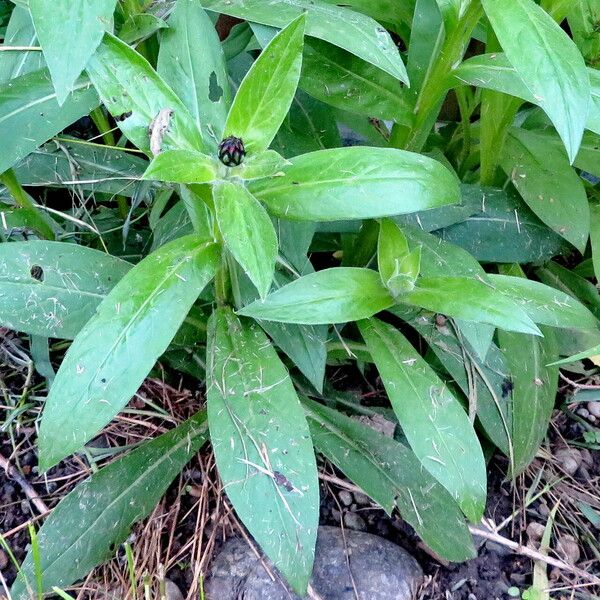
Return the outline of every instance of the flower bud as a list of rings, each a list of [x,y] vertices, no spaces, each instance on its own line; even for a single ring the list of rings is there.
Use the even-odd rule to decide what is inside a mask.
[[[220,143],[218,147],[218,156],[222,163],[228,166],[236,166],[241,164],[246,153],[243,142],[241,139],[234,136],[229,136]]]

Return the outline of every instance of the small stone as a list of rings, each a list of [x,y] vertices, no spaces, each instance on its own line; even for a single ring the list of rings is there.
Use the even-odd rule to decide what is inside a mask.
[[[347,512],[344,516],[344,524],[350,529],[357,531],[366,531],[366,524],[363,518],[357,514],[353,512]]]
[[[556,547],[557,553],[568,563],[572,565],[576,564],[580,557],[580,550],[578,542],[572,535],[564,534],[558,540]]]
[[[184,600],[184,596],[176,584],[172,581],[168,579],[165,579],[165,592],[166,600]]]
[[[580,416],[585,419],[586,419],[589,417],[590,413],[587,409],[583,408],[581,408],[576,411],[576,414]]]
[[[530,541],[535,542],[540,541],[544,533],[545,528],[543,524],[533,521],[528,524],[526,532]]]
[[[587,409],[591,415],[599,419],[600,415],[600,401],[595,401],[593,402],[589,402],[587,405]]]
[[[353,501],[353,497],[352,493],[346,490],[343,490],[338,493],[338,497],[341,503],[345,506],[349,506],[351,505]]]
[[[540,502],[540,503],[537,510],[540,516],[545,517],[549,516],[550,512],[550,510],[548,506],[545,502]]]
[[[6,553],[2,550],[0,550],[0,571],[6,568],[8,564],[8,557]]]
[[[589,418],[588,416],[588,421],[592,424],[594,424],[598,421],[598,417],[594,416],[595,415],[590,414]]]
[[[567,474],[572,475],[577,471],[582,461],[581,453],[576,448],[564,448],[559,450],[555,453],[555,457],[558,462],[558,466]]]
[[[582,458],[583,463],[589,467],[593,467],[594,465],[594,459],[591,453],[587,448],[582,448],[584,449],[580,449],[580,451]]]
[[[342,533],[341,529],[334,527],[319,527],[311,586],[322,600],[355,600],[353,581],[356,586],[359,598],[383,600],[413,600],[423,579],[422,571],[416,560],[400,547],[384,539],[370,534],[347,530]],[[277,571],[268,560],[264,559],[276,578],[273,582],[259,560],[241,538],[231,538],[224,545],[212,563],[205,585],[206,600],[300,600],[277,575]]]
[[[354,492],[353,495],[354,495],[354,499],[357,504],[361,506],[367,506],[371,505],[371,499],[365,494],[361,492]]]
[[[341,513],[338,509],[334,508],[333,508],[331,512],[333,520],[340,521],[341,519]]]

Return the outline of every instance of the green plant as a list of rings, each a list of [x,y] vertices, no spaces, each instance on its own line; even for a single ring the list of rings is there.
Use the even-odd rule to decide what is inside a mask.
[[[390,513],[396,507],[435,552],[459,562],[475,552],[465,520],[479,521],[486,505],[486,469],[481,439],[507,455],[511,477],[527,467],[544,437],[556,396],[559,358],[600,345],[598,292],[585,277],[598,274],[600,230],[596,177],[600,176],[600,76],[597,70],[598,32],[584,33],[598,10],[590,1],[474,0],[351,0],[341,7],[329,0],[177,0],[176,4],[105,0],[30,0],[13,8],[5,36],[5,47],[40,44],[42,51],[0,53],[0,132],[5,145],[1,158],[3,243],[0,247],[0,323],[27,334],[48,354],[48,337],[72,340],[45,402],[39,433],[40,469],[45,471],[89,442],[126,405],[158,359],[203,379],[203,362],[190,358],[206,347],[207,411],[120,457],[73,490],[53,511],[37,535],[38,551],[26,559],[12,594],[25,598],[30,582],[65,587],[114,553],[134,522],[147,515],[178,472],[210,436],[224,488],[241,519],[296,592],[305,593],[312,566],[319,507],[316,448]],[[400,428],[392,439],[349,416],[377,412],[335,394],[324,382],[326,361],[376,365]],[[95,200],[56,209],[33,186],[68,189]],[[79,140],[59,132],[89,113],[105,144]],[[241,18],[222,44],[206,10]],[[340,148],[339,123],[361,134],[368,145]],[[308,253],[332,255],[342,262],[326,269]],[[572,38],[558,25],[567,19]]]

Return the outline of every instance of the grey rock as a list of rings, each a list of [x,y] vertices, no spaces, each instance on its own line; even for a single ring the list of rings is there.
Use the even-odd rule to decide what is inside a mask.
[[[166,600],[184,600],[184,597],[178,586],[172,581],[169,579],[165,579],[165,590]]]
[[[367,506],[371,504],[371,500],[370,499],[367,495],[361,492],[354,492],[354,499],[357,504],[363,506]]]
[[[367,527],[365,522],[363,518],[357,514],[353,512],[348,512],[344,514],[344,524],[349,528],[356,531],[365,531]]]
[[[343,505],[348,506],[352,504],[353,500],[353,498],[352,493],[346,490],[343,490],[338,493],[338,497],[340,501]]]
[[[360,600],[413,600],[417,590],[422,581],[422,571],[416,560],[400,547],[382,538],[366,533],[347,530],[342,533],[341,529],[334,527],[319,527],[315,563],[311,583],[312,587],[323,600],[355,600],[353,580]],[[299,600],[299,596],[289,590],[268,559],[263,559],[277,580],[272,582],[262,563],[242,539],[232,538],[226,542],[212,564],[205,586],[206,600]]]

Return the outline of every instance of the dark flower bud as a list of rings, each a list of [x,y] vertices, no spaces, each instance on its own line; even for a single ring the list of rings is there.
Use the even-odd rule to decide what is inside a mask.
[[[236,166],[241,164],[246,153],[244,145],[242,140],[234,136],[229,136],[220,143],[218,147],[218,156],[222,163],[228,166]]]

